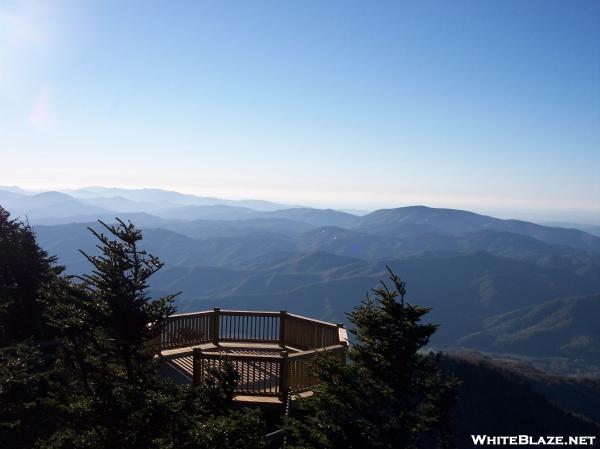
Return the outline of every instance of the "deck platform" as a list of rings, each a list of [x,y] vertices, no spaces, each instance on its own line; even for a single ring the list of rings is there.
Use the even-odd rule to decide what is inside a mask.
[[[193,314],[172,315],[161,340],[161,356],[164,372],[183,383],[202,383],[213,368],[221,368],[224,363],[230,363],[239,375],[236,387],[234,401],[243,406],[254,405],[264,407],[285,407],[287,401],[300,399],[312,395],[312,388],[318,384],[318,379],[311,375],[310,362],[320,354],[344,360],[348,337],[343,326],[281,312],[223,311],[216,309],[212,311]]]

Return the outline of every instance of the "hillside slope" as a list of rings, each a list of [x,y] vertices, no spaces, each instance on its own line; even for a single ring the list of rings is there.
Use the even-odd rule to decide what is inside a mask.
[[[600,327],[598,321],[600,314],[600,294],[591,296],[564,298],[522,308],[485,320],[484,330],[461,339],[460,343],[470,347],[475,347],[485,351],[505,352],[527,356],[545,357],[567,357],[600,360]]]
[[[453,417],[453,427],[455,434],[455,444],[457,448],[473,448],[471,435],[526,435],[537,436],[560,435],[564,436],[587,435],[598,435],[600,431],[600,423],[594,410],[593,403],[588,400],[573,402],[565,401],[558,392],[561,385],[571,386],[569,391],[573,394],[585,391],[592,394],[592,401],[600,395],[600,386],[593,381],[581,384],[579,390],[573,388],[572,381],[566,378],[554,378],[554,386],[544,390],[532,377],[513,369],[509,369],[487,359],[457,356],[451,356],[442,358],[445,371],[457,377],[461,384],[458,391],[458,398]]]

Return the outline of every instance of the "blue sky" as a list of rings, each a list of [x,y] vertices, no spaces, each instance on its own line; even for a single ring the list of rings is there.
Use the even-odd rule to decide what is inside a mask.
[[[416,204],[462,208],[505,215],[568,218],[600,222],[600,1],[513,1],[403,2],[307,1],[161,1],[36,2],[11,0],[0,3],[0,153],[3,167],[0,184],[55,189],[94,185],[129,187],[156,187],[229,198],[262,198],[296,204],[368,209]]]

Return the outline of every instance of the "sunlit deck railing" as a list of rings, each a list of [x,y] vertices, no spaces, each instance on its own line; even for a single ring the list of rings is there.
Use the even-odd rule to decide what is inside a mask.
[[[168,350],[191,347],[193,360],[193,383],[201,383],[212,368],[221,368],[225,362],[231,363],[239,378],[235,394],[251,396],[283,396],[289,393],[295,394],[307,391],[318,384],[318,380],[312,373],[310,366],[316,356],[326,354],[343,362],[347,346],[347,334],[342,325],[325,322],[284,312],[259,312],[214,309],[210,311],[170,316],[161,338],[161,349]],[[230,350],[235,344],[238,350]]]

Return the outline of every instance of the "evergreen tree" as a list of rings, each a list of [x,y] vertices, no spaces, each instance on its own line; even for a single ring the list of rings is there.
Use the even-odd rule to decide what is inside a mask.
[[[37,245],[35,235],[30,226],[16,219],[11,219],[9,212],[0,207],[0,344],[4,345],[23,342],[29,339],[39,342],[53,337],[53,333],[47,322],[45,314],[47,294],[50,288],[64,268],[55,265],[56,258],[49,255]]]
[[[93,266],[92,274],[83,276],[83,287],[91,294],[86,308],[93,322],[102,333],[96,341],[103,364],[123,375],[127,384],[135,384],[156,376],[156,357],[159,340],[167,319],[175,310],[172,304],[175,294],[152,300],[147,293],[147,279],[164,265],[159,259],[139,248],[139,243],[142,239],[142,233],[131,224],[118,220],[118,225],[110,225],[100,222],[113,238],[89,228],[99,241],[102,255],[92,256],[82,253]]]
[[[294,447],[313,448],[411,448],[423,446],[449,447],[451,443],[449,420],[449,413],[455,398],[456,382],[444,379],[435,355],[422,352],[437,326],[420,322],[430,309],[405,302],[405,283],[390,271],[390,279],[395,287],[391,290],[383,281],[349,316],[353,343],[347,352],[351,363],[344,365],[330,358],[319,359],[313,368],[322,382],[312,398],[300,403],[295,415],[289,422],[289,431]]]
[[[82,283],[69,285],[66,293],[53,309],[53,322],[60,332],[62,343],[56,363],[61,389],[57,393],[56,403],[61,404],[60,414],[64,417],[61,429],[43,443],[44,448],[87,448],[92,449],[165,448],[200,449],[222,447],[258,448],[263,444],[263,421],[254,413],[240,414],[232,411],[230,397],[237,378],[234,371],[215,372],[207,383],[199,387],[177,386],[161,377],[159,371],[159,340],[168,316],[174,311],[172,294],[152,301],[147,292],[149,277],[162,267],[162,262],[138,247],[143,235],[132,225],[119,220],[117,225],[101,224],[108,233],[91,231],[98,240],[99,255],[83,254],[93,265],[92,273],[81,278]],[[237,434],[245,432],[242,438]]]
[[[64,268],[55,265],[55,258],[50,256],[37,245],[34,233],[30,226],[10,217],[9,213],[0,206],[0,447],[21,448],[32,448],[37,440],[45,438],[55,430],[57,423],[51,399],[52,380],[51,351],[56,334],[49,325],[46,315],[50,306],[52,295],[60,281],[59,275]]]

